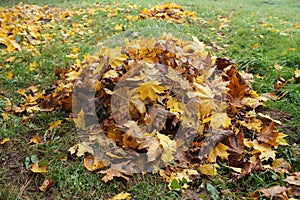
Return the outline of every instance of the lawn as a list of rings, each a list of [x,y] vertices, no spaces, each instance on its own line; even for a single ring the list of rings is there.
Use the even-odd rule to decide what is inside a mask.
[[[132,199],[240,199],[244,197],[251,199],[250,195],[261,189],[279,185],[285,187],[289,186],[285,180],[288,174],[268,169],[254,173],[239,180],[233,180],[226,164],[219,163],[220,167],[216,176],[201,175],[190,183],[185,192],[169,189],[168,184],[157,174],[135,175],[128,181],[116,178],[106,183],[100,180],[104,176],[96,171],[90,172],[83,166],[83,159],[69,154],[68,149],[79,142],[79,137],[69,111],[65,109],[55,109],[51,111],[38,111],[33,108],[32,112],[22,112],[14,108],[24,103],[24,95],[34,94],[43,90],[52,91],[52,86],[60,80],[57,70],[67,70],[75,66],[89,54],[93,54],[103,44],[111,45],[116,42],[117,35],[127,30],[142,30],[150,27],[154,30],[169,30],[195,36],[205,43],[208,50],[214,55],[232,60],[239,71],[254,74],[253,88],[260,94],[273,93],[280,99],[267,101],[267,106],[258,110],[283,123],[275,127],[288,135],[287,140],[290,146],[278,147],[276,157],[286,160],[291,167],[289,174],[299,171],[300,165],[299,153],[300,129],[300,86],[299,82],[300,52],[300,2],[296,0],[272,0],[268,1],[256,0],[228,0],[176,1],[175,3],[182,5],[184,9],[195,13],[198,19],[194,21],[190,16],[182,23],[171,22],[157,19],[139,19],[134,17],[139,15],[144,8],[150,9],[153,5],[163,4],[169,1],[128,1],[116,2],[107,0],[100,2],[93,0],[80,1],[58,0],[23,0],[21,5],[18,1],[2,0],[0,4],[0,16],[9,10],[19,14],[19,19],[11,18],[12,24],[19,24],[18,29],[31,34],[24,35],[18,34],[13,38],[17,43],[14,45],[4,43],[0,31],[0,127],[0,199],[109,199],[122,192],[130,193]],[[30,169],[37,162],[47,167],[47,173],[35,173]],[[54,184],[44,192],[39,189],[45,179],[53,180]],[[0,18],[0,30],[8,28],[1,25],[4,19]],[[9,45],[13,50],[7,50]]]

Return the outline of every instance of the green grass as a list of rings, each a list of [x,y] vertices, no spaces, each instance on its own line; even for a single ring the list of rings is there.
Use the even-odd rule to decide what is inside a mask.
[[[200,1],[193,0],[188,2],[181,0],[175,2],[182,4],[185,9],[196,12],[198,16],[204,18],[208,23],[192,22],[188,24],[175,24],[150,19],[136,22],[130,22],[124,19],[124,15],[120,12],[115,18],[107,18],[107,11],[99,11],[94,16],[87,16],[94,21],[88,26],[95,34],[76,34],[65,41],[59,32],[65,29],[70,31],[72,22],[84,22],[84,14],[73,16],[69,21],[60,21],[49,33],[58,34],[49,42],[39,47],[41,55],[34,56],[27,52],[13,53],[2,53],[0,61],[0,93],[0,113],[5,113],[4,107],[17,105],[22,101],[22,97],[16,90],[25,89],[31,86],[37,86],[40,90],[53,84],[55,67],[69,68],[76,60],[65,56],[70,54],[73,46],[80,47],[79,59],[82,59],[85,53],[92,53],[102,41],[119,32],[114,30],[114,26],[123,23],[127,29],[142,29],[148,27],[163,28],[195,35],[209,46],[214,42],[223,49],[212,53],[235,60],[239,69],[265,77],[262,79],[256,78],[253,87],[260,93],[273,92],[273,83],[277,83],[279,75],[287,81],[294,76],[294,71],[300,68],[300,48],[299,30],[294,29],[294,24],[300,21],[300,3],[296,0],[272,0],[268,1],[252,0],[212,1],[206,0]],[[131,193],[133,199],[179,199],[182,193],[168,190],[167,185],[158,175],[136,175],[128,182],[116,179],[106,184],[100,181],[102,175],[89,172],[84,168],[82,159],[69,156],[67,161],[61,161],[60,157],[68,155],[67,149],[78,142],[77,134],[73,123],[67,121],[69,113],[65,111],[35,113],[27,120],[17,115],[9,115],[6,119],[0,118],[0,139],[9,137],[10,141],[0,147],[0,199],[108,199],[123,191]],[[296,144],[288,148],[278,150],[279,156],[287,160],[295,170],[300,167],[299,152],[300,128],[300,86],[299,82],[288,83],[277,92],[286,94],[281,100],[268,102],[268,109],[275,110],[284,124],[280,129],[290,135],[290,141]],[[227,175],[228,169],[223,165],[220,175],[214,178],[202,177],[191,184],[191,188],[201,195],[209,196],[207,189],[208,183],[212,184],[218,191],[227,191],[219,193],[221,199],[238,199],[261,188],[265,188],[279,183],[283,184],[284,177],[269,171],[260,172],[246,178],[239,182],[233,182]],[[24,4],[34,4],[56,6],[63,8],[74,7],[85,7],[94,4],[96,0],[79,1],[57,0],[23,0]],[[49,164],[48,173],[42,174],[34,174],[26,167],[25,160],[30,159],[34,154],[40,161]],[[51,178],[55,180],[54,186],[44,194],[37,189],[45,178]],[[28,144],[31,137],[38,133],[43,140],[40,144],[34,145]],[[140,1],[137,10],[130,10],[129,14],[133,15],[138,14],[141,7],[149,7],[149,1]],[[49,124],[58,120],[63,120],[62,126],[49,132]],[[223,29],[218,28],[223,24],[218,20],[222,16],[228,19],[228,26]],[[20,1],[0,1],[0,6],[13,6]],[[29,71],[29,64],[35,61],[41,64],[33,71]],[[129,4],[135,1],[124,1],[118,6],[127,8]],[[284,67],[281,71],[273,67],[275,62]],[[13,71],[13,78],[7,80],[6,76],[9,71]],[[14,55],[16,59],[12,62],[5,61]],[[152,5],[166,1],[151,1]],[[112,1],[106,0],[104,6]],[[253,48],[254,44],[258,44],[257,49]],[[268,26],[262,26],[262,24],[273,24]],[[290,48],[296,48],[295,52]]]

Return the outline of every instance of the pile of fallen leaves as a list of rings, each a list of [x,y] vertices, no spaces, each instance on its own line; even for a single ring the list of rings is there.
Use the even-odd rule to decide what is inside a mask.
[[[252,79],[251,75],[238,73],[232,63],[220,58],[215,58],[205,51],[205,47],[197,38],[193,37],[193,41],[184,41],[167,34],[157,40],[153,39],[141,38],[126,42],[124,46],[113,48],[103,48],[93,56],[89,56],[81,63],[81,67],[67,73],[63,72],[64,81],[70,80],[69,85],[74,83],[74,74],[78,75],[73,94],[73,114],[82,142],[69,149],[70,153],[79,156],[84,156],[84,164],[88,170],[92,171],[108,167],[100,173],[106,174],[102,180],[108,181],[116,177],[122,177],[126,179],[134,173],[156,171],[169,183],[170,189],[177,189],[201,174],[210,175],[216,175],[219,167],[218,162],[225,162],[235,178],[240,179],[256,171],[268,169],[291,171],[290,166],[286,161],[276,159],[276,150],[279,145],[288,145],[285,139],[286,135],[275,129],[275,124],[281,123],[255,110],[263,105],[267,98],[259,96],[251,87],[250,83]],[[62,91],[65,84],[66,91],[71,92],[70,87],[64,82],[51,94],[53,101],[62,101],[61,96],[57,99],[53,97]],[[285,163],[278,168],[278,162]]]
[[[160,5],[156,5],[153,7],[149,9],[145,8],[141,11],[140,16],[141,19],[155,18],[169,21],[177,23],[183,23],[187,21],[187,18],[195,19],[199,19],[198,18],[194,12],[186,11],[185,11],[181,5],[176,4],[172,2],[173,3],[169,3]]]

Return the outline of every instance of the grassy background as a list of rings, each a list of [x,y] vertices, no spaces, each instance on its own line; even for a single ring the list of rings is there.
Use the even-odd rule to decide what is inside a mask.
[[[145,27],[165,28],[194,35],[211,47],[213,41],[222,49],[212,53],[235,60],[240,70],[244,70],[256,75],[254,87],[259,93],[272,92],[274,83],[282,76],[286,80],[292,79],[295,70],[300,68],[300,56],[299,49],[300,45],[299,30],[294,29],[294,24],[300,21],[300,2],[296,0],[271,0],[267,1],[257,0],[218,0],[214,1],[206,0],[199,1],[193,0],[188,2],[181,0],[175,2],[182,5],[187,10],[194,11],[200,17],[206,20],[205,24],[191,21],[187,24],[174,24],[163,21],[147,20],[132,22],[124,20],[124,15],[120,12],[115,18],[108,18],[106,12],[100,11],[90,18],[94,20],[90,27],[95,34],[87,34],[82,37],[76,35],[72,38],[72,42],[62,42],[59,34],[55,40],[51,41],[40,49],[42,55],[34,56],[26,52],[3,54],[0,60],[0,91],[4,93],[0,98],[0,112],[2,113],[7,101],[11,101],[14,106],[21,102],[21,96],[15,91],[37,85],[41,89],[53,84],[55,67],[68,68],[75,60],[64,56],[70,54],[73,46],[80,46],[81,52],[79,56],[82,60],[84,53],[92,53],[98,43],[119,32],[112,28],[121,23],[128,29],[141,29]],[[66,120],[69,114],[61,110],[49,113],[35,113],[29,121],[25,121],[21,116],[9,115],[6,120],[0,118],[0,132],[1,138],[9,137],[10,141],[4,145],[0,145],[0,199],[107,199],[122,191],[126,191],[132,194],[132,199],[175,199],[181,198],[181,192],[167,191],[167,185],[157,175],[134,176],[130,182],[115,180],[107,184],[100,181],[101,175],[95,173],[91,173],[84,169],[82,159],[69,157],[67,161],[60,161],[61,156],[67,156],[67,149],[78,142],[74,124]],[[283,121],[284,125],[280,129],[290,135],[289,141],[297,144],[285,149],[279,148],[279,155],[291,163],[295,170],[300,167],[300,160],[296,158],[299,153],[300,127],[300,88],[299,81],[287,84],[278,92],[286,94],[280,101],[268,102],[268,109],[274,110],[273,115]],[[283,177],[270,171],[257,173],[237,183],[230,181],[230,177],[226,177],[226,166],[224,172],[214,178],[201,177],[192,184],[192,191],[197,192],[204,198],[210,195],[205,186],[210,183],[219,191],[227,191],[220,194],[223,199],[237,199],[260,188],[268,187],[282,182]],[[24,4],[37,4],[64,8],[77,7],[86,7],[98,2],[94,0],[79,1],[63,0],[23,0]],[[26,168],[25,160],[37,156],[39,160],[50,163],[48,174],[34,174]],[[75,15],[70,21],[62,21],[51,31],[58,33],[64,28],[70,28],[72,22],[84,22],[84,14]],[[55,178],[55,185],[46,193],[39,192],[38,187],[45,178]],[[149,1],[141,0],[136,10],[130,10],[129,14],[133,15],[138,14],[143,7],[149,7]],[[37,145],[28,145],[29,139],[37,133],[43,138],[43,142]],[[48,132],[49,124],[57,120],[64,120],[59,128]],[[35,71],[28,71],[28,65],[34,61],[42,63]],[[20,1],[2,0],[0,6],[13,6]],[[135,1],[124,1],[117,6],[126,8]],[[220,29],[222,17],[228,19],[227,27]],[[4,60],[12,56],[17,57],[13,63],[8,63]],[[5,78],[9,71],[13,71],[14,76],[11,80]],[[273,67],[275,63],[284,67],[281,71]],[[151,1],[151,6],[166,1]],[[112,1],[102,1],[104,5]]]

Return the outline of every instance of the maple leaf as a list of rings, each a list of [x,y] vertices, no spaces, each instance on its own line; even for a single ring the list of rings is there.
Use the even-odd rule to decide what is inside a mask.
[[[174,160],[172,153],[176,152],[176,142],[172,140],[167,136],[159,133],[156,134],[158,135],[156,135],[159,140],[159,142],[162,146],[163,148],[163,152],[161,158],[164,162],[168,163]]]
[[[227,113],[213,113],[210,118],[210,126],[211,126],[213,130],[215,130],[221,127],[225,129],[229,127],[231,124],[231,120],[227,115]]]
[[[161,94],[164,93],[164,87],[160,86],[160,83],[155,81],[151,81],[147,83],[142,83],[138,89],[137,90],[140,94],[140,98],[141,100],[145,100],[147,97],[152,101],[157,101],[155,100],[159,97],[158,96],[157,94]]]
[[[35,162],[31,168],[31,171],[35,173],[43,173],[48,172],[46,168],[47,168],[47,165],[45,165],[41,167],[40,167],[38,162],[36,162],[36,164]]]
[[[279,158],[280,159],[275,159],[272,163],[272,169],[275,171],[281,173],[279,174],[289,173],[287,172],[291,171],[291,166],[286,160]]]
[[[288,177],[285,179],[286,182],[292,185],[294,185],[300,187],[300,172],[296,172],[294,173],[290,176],[286,176]]]
[[[258,135],[257,140],[258,141],[263,142],[270,145],[275,146],[276,144],[276,139],[278,135],[278,132],[274,131],[274,122],[271,122],[270,126],[266,127],[263,127],[260,133],[256,134]]]
[[[260,153],[259,157],[261,161],[265,160],[269,160],[271,158],[273,160],[275,160],[276,155],[276,151],[274,150],[272,150],[272,146],[267,144],[261,143],[261,144],[256,140],[253,141],[253,145],[254,151],[253,149],[252,154]]]
[[[204,164],[199,167],[201,174],[210,175],[208,176],[213,176],[217,175],[217,168],[220,166],[216,164]]]
[[[88,143],[84,142],[77,144],[73,146],[68,149],[68,153],[69,151],[71,155],[75,153],[76,153],[77,156],[80,157],[84,155],[86,154],[84,153],[88,153],[93,154],[93,148],[91,146],[90,147]]]
[[[222,159],[228,160],[228,156],[229,154],[227,152],[227,148],[229,148],[225,145],[221,143],[219,143],[209,152],[208,157],[208,161],[211,163],[215,163],[218,156],[219,157]]]
[[[121,172],[115,169],[111,168],[109,168],[109,169],[98,172],[102,174],[107,174],[100,180],[103,180],[105,183],[111,180],[115,177],[119,177],[123,178],[127,181],[129,181],[129,178],[121,173]]]
[[[275,143],[276,141],[276,145],[274,145],[275,149],[279,146],[278,145],[286,146],[290,146],[289,145],[285,139],[283,138],[287,137],[287,135],[281,132],[278,133]]]

